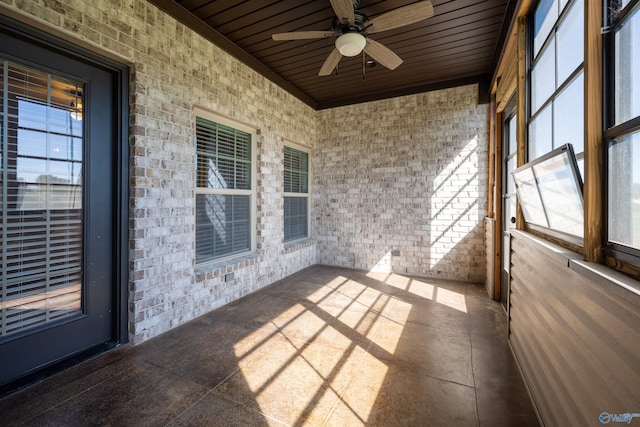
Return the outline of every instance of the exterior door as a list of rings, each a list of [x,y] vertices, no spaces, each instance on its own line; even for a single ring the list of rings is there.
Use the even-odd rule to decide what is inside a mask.
[[[0,28],[0,281],[0,386],[67,358],[115,340],[115,317],[114,228],[115,172],[114,79],[112,73],[92,63],[50,48],[45,44]]]
[[[508,287],[510,275],[510,239],[509,230],[515,228],[516,214],[516,194],[515,183],[512,176],[512,172],[516,169],[517,165],[516,118],[515,108],[511,106],[511,109],[505,111],[505,119],[503,123],[503,154],[502,211],[503,215],[502,220],[502,236],[501,269],[500,300],[504,308],[508,311]]]

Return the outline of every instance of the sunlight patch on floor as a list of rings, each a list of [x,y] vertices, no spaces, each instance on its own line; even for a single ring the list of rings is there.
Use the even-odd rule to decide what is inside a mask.
[[[376,275],[385,292],[358,280],[336,277],[328,280],[326,284],[310,290],[304,302],[291,301],[292,306],[269,319],[262,319],[266,327],[236,343],[235,352],[240,361],[239,369],[248,393],[258,406],[283,423],[293,425],[302,420],[311,424],[321,424],[330,414],[339,413],[339,419],[349,425],[366,425],[389,370],[383,359],[393,357],[398,352],[415,303],[421,300],[466,312],[465,296],[428,282],[392,273],[369,272],[366,278]],[[352,401],[347,390],[358,385],[357,399]],[[368,353],[372,349],[384,356],[381,360]],[[365,369],[363,365],[365,357],[367,361]]]
[[[462,312],[467,313],[467,309],[466,305],[465,296],[462,294],[445,289],[440,287],[437,291],[437,295],[436,300],[439,303]]]
[[[410,285],[407,290],[413,295],[430,300],[433,300],[435,290],[435,286],[422,281],[416,280],[411,280]]]

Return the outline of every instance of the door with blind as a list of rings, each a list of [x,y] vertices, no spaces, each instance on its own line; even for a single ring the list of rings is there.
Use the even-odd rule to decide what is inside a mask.
[[[501,257],[501,268],[500,301],[506,311],[508,312],[508,295],[510,272],[510,230],[515,229],[516,215],[516,191],[515,182],[512,175],[517,166],[516,110],[514,100],[507,107],[504,112],[503,133],[503,160],[502,207],[502,237],[503,239]]]
[[[104,344],[114,339],[114,196],[114,173],[113,78],[110,72],[95,65],[55,51],[24,38],[0,31],[0,320],[0,386],[72,356]]]

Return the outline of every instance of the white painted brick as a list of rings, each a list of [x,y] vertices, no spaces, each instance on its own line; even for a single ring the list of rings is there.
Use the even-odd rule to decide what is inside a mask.
[[[319,138],[314,163],[314,212],[318,234],[320,263],[368,269],[379,269],[387,265],[394,271],[454,279],[482,281],[484,273],[473,258],[484,255],[482,246],[470,251],[463,242],[482,239],[486,205],[477,202],[486,195],[486,173],[488,109],[486,105],[477,105],[477,86],[468,86],[320,111]],[[402,257],[382,258],[392,249],[400,249]],[[372,240],[369,228],[375,229],[377,236]],[[365,178],[351,181],[350,176]]]
[[[115,54],[131,65],[130,98],[130,188],[129,321],[130,341],[137,344],[315,263],[478,281],[482,280],[484,255],[482,219],[485,215],[487,186],[486,169],[488,107],[476,105],[476,86],[467,86],[317,112],[145,1],[89,2],[82,0],[61,0],[55,11],[35,2],[4,2],[19,14],[33,16],[77,39]],[[257,175],[257,255],[215,269],[197,270],[195,264],[195,198],[194,105],[259,127]],[[312,240],[293,246],[283,245],[282,152],[285,139],[312,146]],[[225,284],[223,274],[233,271],[236,278]],[[392,248],[401,250],[400,258],[387,255]]]

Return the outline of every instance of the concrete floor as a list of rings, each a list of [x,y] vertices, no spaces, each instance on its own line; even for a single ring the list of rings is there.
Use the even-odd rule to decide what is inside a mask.
[[[305,425],[348,426],[368,425],[391,426],[538,426],[537,420],[507,344],[505,315],[499,304],[489,300],[482,285],[415,278],[394,274],[364,272],[316,265],[138,346],[121,346],[0,400],[0,425],[51,425],[62,426],[107,425],[186,425],[257,426]]]

